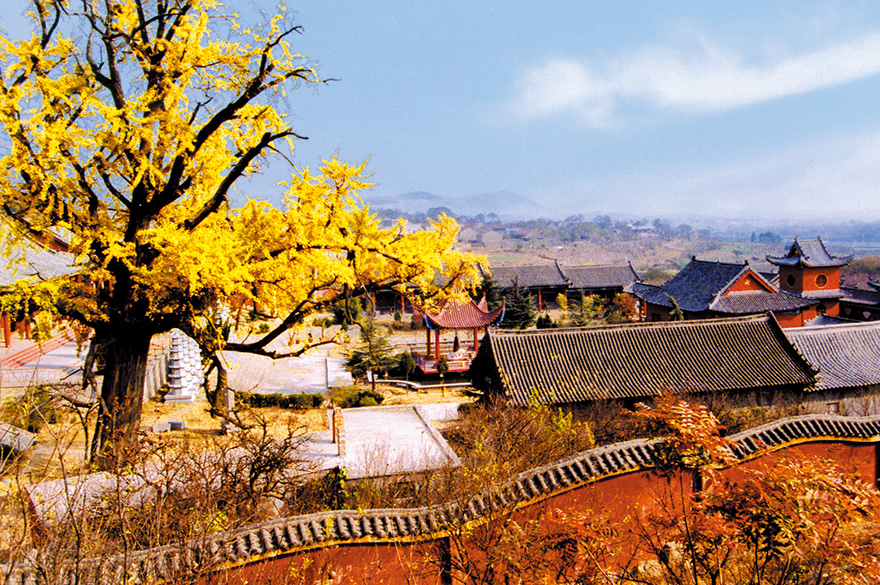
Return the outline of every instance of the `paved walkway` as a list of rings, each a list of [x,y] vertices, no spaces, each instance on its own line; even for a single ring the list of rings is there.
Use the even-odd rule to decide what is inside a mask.
[[[351,374],[344,369],[345,358],[328,357],[325,351],[313,350],[309,354],[299,357],[274,360],[268,357],[224,351],[223,357],[227,365],[229,386],[235,390],[252,392],[292,394],[297,393],[323,393],[330,387],[352,385]]]
[[[70,336],[60,335],[42,344],[37,344],[30,340],[13,337],[9,348],[0,347],[0,389],[4,398],[21,393],[29,386],[51,383],[79,383],[79,372],[83,365],[84,354],[79,356],[76,344]]]
[[[313,433],[305,446],[304,455],[315,462],[321,469],[346,468],[350,478],[378,477],[422,472],[460,465],[460,460],[445,440],[430,422],[434,420],[446,420],[457,417],[458,402],[425,407],[429,405],[404,405],[343,409],[343,426],[345,438],[345,453],[340,456],[338,445],[332,443],[332,431]]]
[[[331,430],[308,435],[299,454],[309,463],[304,466],[311,473],[338,467],[347,469],[349,478],[383,477],[433,471],[461,464],[459,458],[431,423],[432,415],[447,416],[456,411],[458,403],[433,405],[432,414],[422,405],[343,409],[343,425],[345,437],[345,453],[340,457],[338,445],[332,443]],[[93,504],[109,492],[117,489],[117,480],[134,501],[155,497],[153,489],[138,473],[125,475],[119,478],[106,473],[95,473],[82,476],[40,483],[25,488],[33,509],[39,519],[49,523],[66,515],[72,505],[76,508]],[[157,471],[148,467],[144,469],[144,476],[157,475]],[[204,454],[210,460],[211,454]]]
[[[223,356],[227,363],[230,387],[244,391],[292,393],[323,393],[329,387],[352,384],[351,376],[344,368],[344,358],[328,357],[325,352],[315,350],[311,354],[300,357],[275,360],[266,357],[228,352]],[[29,386],[48,383],[79,383],[86,349],[79,356],[76,344],[71,337],[61,335],[39,345],[31,341],[14,336],[9,348],[0,347],[0,390],[6,397],[12,392],[21,392]]]

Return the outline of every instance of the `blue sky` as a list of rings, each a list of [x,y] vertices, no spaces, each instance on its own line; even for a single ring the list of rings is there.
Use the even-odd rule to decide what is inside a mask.
[[[310,138],[296,147],[295,163],[314,166],[335,153],[353,163],[368,158],[377,196],[424,190],[451,198],[505,190],[536,200],[552,215],[618,213],[644,217],[682,215],[878,221],[880,211],[880,2],[633,2],[629,1],[485,2],[449,1],[441,3],[388,0],[384,2],[319,1],[287,5],[304,29],[293,48],[318,62],[320,75],[338,80],[327,85],[297,90],[286,103],[295,129]],[[267,197],[290,170],[281,161],[251,187]],[[12,20],[7,12],[0,23],[7,30]]]

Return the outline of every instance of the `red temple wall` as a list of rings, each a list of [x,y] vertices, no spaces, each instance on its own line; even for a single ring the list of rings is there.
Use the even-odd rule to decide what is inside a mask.
[[[357,543],[334,545],[320,549],[274,557],[225,571],[199,582],[208,585],[244,585],[248,583],[323,583],[327,585],[346,583],[382,583],[388,585],[408,585],[413,583],[436,584],[442,583],[439,566],[436,562],[438,547],[447,540],[439,538],[418,543],[403,539],[386,543]],[[676,474],[666,477],[647,471],[639,471],[602,479],[530,504],[516,513],[518,519],[536,518],[541,511],[559,510],[565,512],[581,512],[597,509],[613,517],[634,519],[682,489],[690,489],[690,478]],[[876,456],[878,447],[872,444],[827,441],[802,444],[766,454],[723,471],[722,475],[734,481],[742,477],[742,470],[773,462],[788,452],[833,460],[844,470],[854,470],[865,481],[876,485],[878,461]],[[474,548],[468,555],[480,556],[479,548]],[[471,538],[480,538],[478,527]],[[435,561],[425,562],[426,555],[433,557]]]

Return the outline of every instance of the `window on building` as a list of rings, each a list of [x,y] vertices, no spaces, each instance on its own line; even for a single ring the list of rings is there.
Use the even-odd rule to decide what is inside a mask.
[[[796,279],[794,275],[790,274],[787,277],[786,282],[789,287],[794,287],[796,283]]]
[[[816,277],[815,281],[817,286],[821,288],[824,288],[827,284],[827,277],[823,274],[821,274]]]

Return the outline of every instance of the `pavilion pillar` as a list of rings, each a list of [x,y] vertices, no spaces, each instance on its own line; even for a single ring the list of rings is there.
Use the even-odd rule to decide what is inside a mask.
[[[431,352],[431,330],[428,328],[426,328],[426,348],[425,357],[427,358],[430,356]]]
[[[439,361],[440,353],[440,329],[438,328],[435,338],[435,361]]]
[[[10,318],[8,312],[3,312],[0,318],[0,324],[2,326],[4,345],[7,349],[11,344],[11,327]]]
[[[542,310],[542,289],[538,288],[537,294],[537,298],[538,310],[540,313]]]
[[[473,331],[473,348],[474,353],[476,353],[478,349],[479,345],[478,332],[478,328],[474,326]]]

